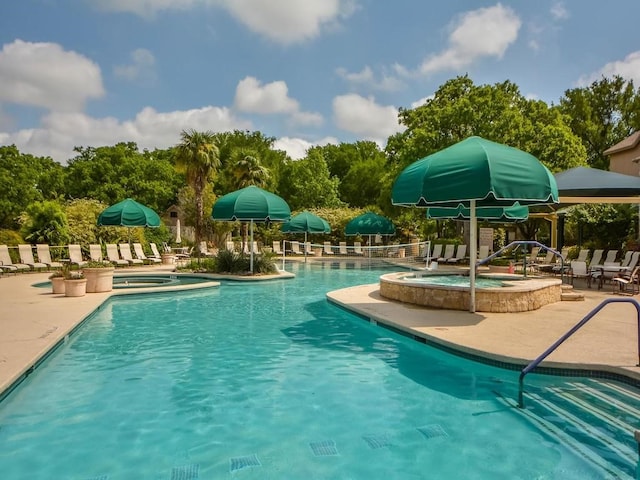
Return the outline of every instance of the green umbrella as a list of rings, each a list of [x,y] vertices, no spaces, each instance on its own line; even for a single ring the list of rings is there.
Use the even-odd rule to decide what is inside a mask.
[[[345,230],[345,235],[395,235],[395,227],[391,220],[385,217],[372,212],[367,212],[356,217],[347,223]]]
[[[124,200],[105,209],[99,216],[97,222],[98,226],[124,226],[129,228],[129,244],[131,241],[131,227],[159,227],[161,223],[160,218],[156,212],[142,204],[130,198]]]
[[[324,219],[308,211],[303,211],[293,217],[282,225],[281,231],[285,233],[300,233],[304,232],[306,245],[308,233],[330,233],[331,228],[328,222]],[[304,248],[305,261],[306,263],[307,250],[308,249]]]
[[[417,161],[407,167],[395,180],[392,191],[392,201],[393,205],[426,207],[437,206],[447,206],[457,208],[459,204],[469,208],[470,228],[470,258],[477,258],[477,220],[476,207],[512,206],[516,202],[527,205],[558,203],[558,190],[555,179],[548,169],[533,156],[521,150],[473,136]],[[470,311],[475,312],[475,267],[470,269]]]
[[[523,206],[516,202],[512,207],[478,207],[476,210],[476,218],[479,220],[494,222],[519,222],[527,220],[529,215],[529,210],[527,206]],[[470,220],[470,208],[460,205],[456,208],[452,207],[428,207],[426,215],[428,219],[445,219]]]
[[[290,209],[286,201],[277,195],[252,185],[225,195],[219,198],[214,204],[211,216],[214,220],[225,221],[250,221],[250,241],[253,246],[253,222],[283,222],[289,220],[291,216]],[[250,269],[253,274],[253,248],[251,248],[250,259]]]
[[[161,222],[160,218],[156,212],[142,204],[141,204],[130,198],[124,200],[105,209],[99,216],[97,222],[99,226],[115,226],[138,227],[159,227]]]

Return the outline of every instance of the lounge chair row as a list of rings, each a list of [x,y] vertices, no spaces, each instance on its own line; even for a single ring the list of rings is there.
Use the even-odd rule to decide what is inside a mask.
[[[434,262],[446,264],[456,264],[468,259],[467,254],[467,244],[462,244],[458,245],[456,250],[456,245],[452,244],[434,244],[431,252],[429,256],[430,260]],[[484,257],[481,256],[483,252],[480,252],[479,258],[485,258],[488,256],[488,248]],[[423,258],[427,259],[426,250],[423,254]]]
[[[53,261],[51,256],[50,247],[46,244],[39,244],[35,246],[37,261],[34,256],[34,246],[26,244],[19,244],[18,249],[20,260],[17,264],[13,262],[7,245],[0,245],[0,269],[4,272],[17,272],[61,268],[66,261],[80,267],[87,265],[88,261],[83,258],[81,247],[77,244],[68,244],[68,258],[61,261]],[[150,243],[151,254],[147,257],[141,244],[136,242],[131,246],[127,243],[121,243],[118,248],[118,244],[105,244],[106,259],[103,255],[102,246],[97,244],[89,245],[90,261],[109,263],[119,266],[125,266],[139,264],[161,263],[162,259],[155,243]]]
[[[328,241],[323,243],[321,255],[337,255],[350,256],[354,255],[359,256],[364,254],[361,242],[355,242],[351,247],[345,242],[339,242],[339,246],[335,247]],[[296,255],[315,255],[311,242],[303,242],[301,247],[301,242],[295,241],[285,241],[286,253]],[[283,255],[283,250],[281,242],[277,241],[273,241],[272,246],[273,252],[279,255]]]

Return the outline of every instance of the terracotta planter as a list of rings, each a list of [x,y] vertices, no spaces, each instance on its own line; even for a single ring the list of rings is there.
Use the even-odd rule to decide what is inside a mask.
[[[162,255],[161,253],[162,264],[165,265],[170,265],[175,263],[175,256],[171,254],[167,254],[163,253]]]
[[[65,285],[64,281],[65,281],[64,277],[54,277],[50,279],[52,287],[52,293],[55,294],[64,294],[65,292]]]
[[[83,278],[81,279],[64,279],[65,292],[65,296],[70,297],[80,297],[86,294],[87,278]]]
[[[93,293],[108,292],[113,289],[113,278],[115,267],[108,267],[106,268],[83,268],[83,273],[87,281],[86,290],[87,293]]]

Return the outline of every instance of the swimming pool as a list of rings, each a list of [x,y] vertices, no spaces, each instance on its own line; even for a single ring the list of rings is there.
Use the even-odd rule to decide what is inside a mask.
[[[563,446],[572,427],[562,422],[558,411],[547,413],[534,401],[524,413],[510,406],[517,395],[517,373],[467,361],[372,325],[325,301],[326,291],[356,284],[376,282],[383,271],[327,265],[295,265],[296,280],[252,284],[224,281],[219,289],[119,298],[109,302],[0,404],[0,473],[7,479],[107,478],[111,480],[137,478],[181,479],[246,478],[340,478],[369,479],[448,478],[503,479],[557,478],[572,479],[633,478],[633,441],[622,434],[615,435],[603,469],[593,465],[602,446],[589,438],[580,439],[581,455]],[[527,391],[546,397],[551,389],[575,390],[574,383],[597,389],[593,380],[533,376],[527,379]],[[610,392],[623,387],[608,381]],[[634,409],[640,406],[630,398],[626,403]],[[568,404],[556,407],[574,413]]]

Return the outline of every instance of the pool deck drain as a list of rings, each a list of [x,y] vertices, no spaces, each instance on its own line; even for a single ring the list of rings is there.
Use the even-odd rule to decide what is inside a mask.
[[[230,459],[230,472],[232,473],[242,469],[254,467],[258,467],[262,466],[256,454],[246,456],[238,457],[234,457]]]

